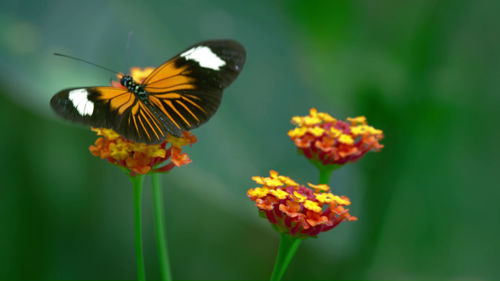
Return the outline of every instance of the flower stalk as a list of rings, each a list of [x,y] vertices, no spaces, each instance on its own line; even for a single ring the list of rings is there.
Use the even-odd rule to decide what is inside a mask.
[[[141,205],[141,201],[143,185],[144,176],[139,174],[134,176],[129,176],[133,186],[134,202],[134,209],[135,231],[135,243],[136,251],[137,267],[138,281],[146,281],[143,250],[142,235]]]
[[[279,247],[275,265],[270,279],[272,281],[277,281],[281,280],[287,269],[297,250],[301,243],[302,239],[296,238],[284,233],[281,233]]]
[[[157,244],[159,262],[160,264],[161,280],[166,281],[172,280],[170,265],[168,255],[168,251],[165,230],[163,214],[164,214],[163,199],[163,194],[161,188],[161,179],[159,173],[153,173],[152,176],[153,193],[154,203],[154,208],[155,224]]]
[[[341,167],[341,165],[321,165],[323,164],[317,162],[313,162],[318,169],[319,173],[319,184],[324,184],[328,185],[333,171]]]

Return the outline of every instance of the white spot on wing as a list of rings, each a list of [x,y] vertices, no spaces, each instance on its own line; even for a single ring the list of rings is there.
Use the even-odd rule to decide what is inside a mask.
[[[220,70],[220,67],[226,65],[226,62],[218,57],[209,47],[203,46],[198,46],[188,50],[181,54],[180,56],[188,60],[193,60],[197,62],[201,67],[208,68],[215,70]]]
[[[72,102],[74,107],[75,107],[79,114],[83,116],[88,115],[92,115],[94,108],[94,104],[93,102],[88,100],[88,91],[85,89],[76,89],[71,91],[70,91],[68,95],[69,100]]]

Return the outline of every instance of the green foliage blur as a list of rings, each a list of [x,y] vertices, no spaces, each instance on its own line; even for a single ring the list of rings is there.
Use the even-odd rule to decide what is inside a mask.
[[[365,114],[370,125],[385,131],[385,148],[335,172],[330,183],[334,193],[351,197],[351,213],[360,219],[303,242],[284,279],[417,279],[500,280],[500,210],[498,185],[500,80],[499,2],[484,0],[399,1],[395,0],[333,1],[233,1],[229,0],[163,1],[67,1],[7,0],[0,3],[0,278],[6,280],[136,279],[131,183],[121,170],[89,154],[88,147],[97,138],[88,128],[63,121],[50,111],[49,99],[62,88],[108,84],[113,75],[98,68],[51,55],[56,51],[83,58],[123,72],[133,66],[156,66],[188,46],[205,39],[234,38],[247,48],[247,62],[241,75],[226,91],[219,112],[205,125],[193,131],[199,142],[186,150],[194,162],[162,176],[169,250],[174,279],[269,279],[277,250],[279,236],[259,214],[245,192],[254,186],[250,176],[266,176],[271,168],[302,183],[317,182],[318,172],[300,155],[286,135],[293,115],[306,115],[312,106],[341,119]],[[147,178],[144,199],[145,262],[148,279],[159,279],[154,234],[151,187]]]

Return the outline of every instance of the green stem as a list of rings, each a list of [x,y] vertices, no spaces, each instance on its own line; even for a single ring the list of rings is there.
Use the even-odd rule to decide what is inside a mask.
[[[137,267],[138,281],[146,281],[145,275],[144,258],[143,253],[142,234],[141,211],[141,200],[144,175],[137,175],[135,176],[130,176],[130,180],[132,181],[134,197],[134,207],[135,229],[135,243],[136,251]]]
[[[333,170],[331,169],[319,169],[320,174],[319,177],[319,184],[329,184],[329,179],[330,181],[331,175]]]
[[[330,178],[333,171],[341,167],[341,165],[326,165],[326,166],[319,163],[314,162],[316,167],[318,168],[320,174],[319,177],[319,184],[325,184],[329,185]]]
[[[163,281],[167,281],[172,280],[167,248],[167,243],[165,231],[164,220],[163,216],[164,212],[163,203],[163,197],[161,187],[161,178],[159,173],[153,173],[152,176],[153,193],[154,201],[155,226],[158,251],[158,256],[160,264],[161,276]]]
[[[291,236],[287,234],[283,233],[281,235],[278,253],[273,271],[271,277],[270,281],[277,281],[281,280],[287,269],[289,264],[293,258],[302,240]]]

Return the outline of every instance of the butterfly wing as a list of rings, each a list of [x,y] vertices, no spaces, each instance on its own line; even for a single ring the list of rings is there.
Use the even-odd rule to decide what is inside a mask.
[[[71,121],[101,128],[110,128],[126,138],[139,142],[154,143],[158,143],[164,140],[166,136],[166,130],[158,116],[150,109],[151,107],[137,99],[135,95],[123,88],[109,87],[90,87],[86,88],[74,88],[62,90],[51,99],[51,105],[55,112],[62,117]]]
[[[223,89],[230,85],[242,70],[246,57],[246,52],[242,45],[235,41],[229,40],[211,40],[196,44],[188,48],[154,70],[142,83],[149,94],[150,109],[156,111],[163,120],[167,130],[174,135],[178,135],[182,132],[195,128],[207,121],[216,111],[220,105]]]

